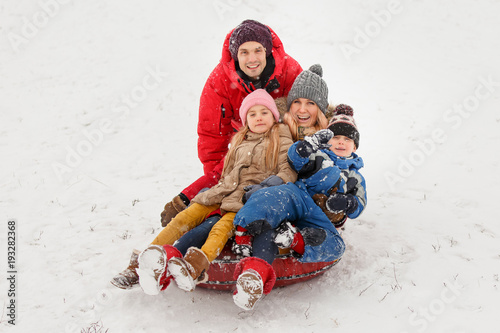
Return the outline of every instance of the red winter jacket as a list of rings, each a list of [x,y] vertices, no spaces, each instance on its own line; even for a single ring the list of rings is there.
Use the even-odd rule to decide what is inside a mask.
[[[232,31],[227,34],[223,46],[222,57],[219,63],[211,73],[204,87],[200,100],[198,128],[198,155],[204,169],[204,175],[184,190],[182,192],[191,200],[203,187],[211,187],[218,182],[223,166],[223,161],[228,149],[228,145],[234,133],[242,125],[239,116],[239,108],[243,99],[255,89],[252,83],[239,76],[235,67],[235,62],[232,58],[228,46]],[[265,84],[264,88],[275,98],[287,96],[296,77],[302,72],[302,68],[296,60],[286,54],[282,42],[270,27],[273,41],[272,55],[274,59],[274,70]],[[267,64],[265,71],[271,62],[268,56]]]

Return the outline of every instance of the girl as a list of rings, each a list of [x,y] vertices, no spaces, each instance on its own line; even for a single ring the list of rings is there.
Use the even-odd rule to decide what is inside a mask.
[[[296,174],[287,161],[287,150],[293,143],[288,126],[279,123],[279,113],[272,97],[264,89],[258,89],[247,96],[243,101],[239,111],[243,126],[234,136],[224,163],[221,179],[217,185],[193,198],[191,205],[176,216],[160,233],[153,241],[150,246],[139,255],[137,272],[139,277],[139,282],[145,293],[153,295],[166,288],[173,277],[180,288],[189,291],[193,290],[196,284],[202,281],[211,261],[217,257],[227,241],[234,233],[233,218],[243,205],[244,187],[261,183],[262,187],[296,181]],[[202,248],[189,247],[184,257],[171,245],[187,231],[199,225],[213,211],[220,208],[223,217],[215,224]]]
[[[256,192],[236,215],[234,222],[240,235],[246,232],[245,245],[252,246],[249,238],[253,236],[253,252],[256,256],[242,259],[235,269],[235,276],[237,289],[233,297],[236,304],[246,310],[252,309],[261,296],[270,292],[276,279],[271,265],[278,248],[291,248],[294,255],[302,262],[327,262],[340,258],[345,248],[343,241],[335,227],[322,210],[315,203],[312,196],[318,193],[330,195],[325,205],[332,213],[346,213],[352,218],[358,217],[366,203],[366,195],[364,189],[364,180],[356,170],[363,166],[362,160],[353,154],[359,142],[359,134],[355,126],[351,115],[334,116],[330,127],[339,133],[335,137],[330,129],[323,129],[310,136],[306,136],[303,141],[296,142],[289,150],[288,157],[291,164],[299,173],[299,179],[295,184],[290,183]],[[291,112],[295,103],[309,103],[311,113],[296,112],[298,121],[307,122],[309,116],[326,109],[327,90],[316,89],[323,83],[320,75],[312,73],[305,77],[300,74],[290,92],[288,103]],[[340,177],[341,171],[337,164],[342,165],[344,176]],[[299,228],[295,228],[287,220],[294,221]],[[357,138],[356,147],[352,143],[356,132]],[[332,193],[334,188],[338,188],[340,193]],[[241,242],[242,238],[237,235],[236,242]],[[346,118],[352,119],[351,123],[345,122]],[[341,131],[349,126],[349,131]]]

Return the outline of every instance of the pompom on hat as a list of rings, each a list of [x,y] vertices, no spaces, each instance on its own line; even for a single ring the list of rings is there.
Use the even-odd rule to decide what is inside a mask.
[[[229,41],[229,50],[233,59],[236,61],[239,59],[237,58],[239,47],[246,42],[253,41],[257,42],[263,45],[266,50],[266,58],[272,53],[273,44],[272,39],[272,35],[268,27],[261,23],[254,20],[245,20],[235,28],[231,34]]]
[[[278,121],[279,123],[280,115],[275,102],[271,95],[263,89],[258,89],[246,96],[242,102],[239,112],[240,118],[244,127],[246,123],[246,117],[249,109],[256,105],[263,105],[271,111],[277,123]]]
[[[359,143],[360,135],[353,117],[353,109],[349,106],[344,104],[340,104],[334,109],[334,114],[328,126],[328,130],[329,129],[336,135],[342,135],[347,137],[353,140],[355,144],[356,148],[359,148]]]
[[[287,109],[289,109],[293,101],[299,98],[303,98],[311,100],[315,102],[323,113],[326,113],[328,106],[328,88],[325,81],[322,79],[323,71],[321,65],[316,64],[311,66],[308,70],[305,70],[297,76],[289,92],[287,99]]]

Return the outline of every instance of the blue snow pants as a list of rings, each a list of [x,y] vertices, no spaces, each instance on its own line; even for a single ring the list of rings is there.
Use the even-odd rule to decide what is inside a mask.
[[[320,233],[323,237],[319,237],[316,241],[308,242],[304,238],[305,244],[305,250],[303,256],[297,259],[301,262],[327,262],[335,260],[341,257],[345,250],[345,244],[336,229],[323,212],[316,204],[306,190],[298,187],[295,183],[289,183],[262,189],[254,193],[236,215],[233,224],[238,225],[250,230],[255,229],[255,225],[261,225],[260,229],[264,230],[277,228],[285,219],[291,222],[302,231],[301,232],[304,236],[306,228],[319,229],[325,231]]]

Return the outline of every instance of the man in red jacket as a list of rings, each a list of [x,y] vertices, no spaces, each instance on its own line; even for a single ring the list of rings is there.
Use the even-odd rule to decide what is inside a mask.
[[[286,54],[281,41],[271,28],[254,20],[245,20],[227,35],[223,44],[222,57],[219,63],[211,73],[204,87],[200,100],[198,128],[198,155],[204,169],[204,175],[186,188],[170,202],[166,204],[161,216],[162,225],[165,226],[177,213],[185,208],[193,197],[203,188],[210,188],[219,181],[224,159],[232,136],[240,127],[239,108],[243,99],[254,90],[261,88],[267,90],[274,99],[287,95],[297,75],[303,70],[296,60]]]

